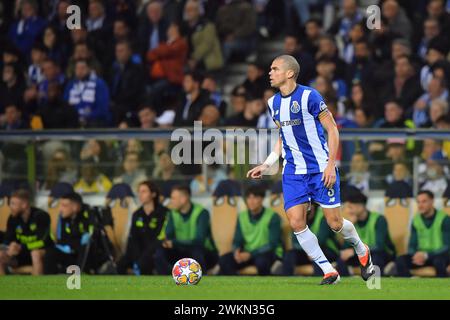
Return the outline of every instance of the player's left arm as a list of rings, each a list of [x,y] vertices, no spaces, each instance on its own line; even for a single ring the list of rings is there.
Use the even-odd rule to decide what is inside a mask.
[[[324,185],[328,188],[332,187],[336,181],[336,172],[335,165],[336,159],[339,143],[339,132],[335,121],[331,113],[325,108],[318,116],[318,117],[322,125],[328,133],[328,139],[329,155],[328,164],[324,171],[322,179],[324,181]]]

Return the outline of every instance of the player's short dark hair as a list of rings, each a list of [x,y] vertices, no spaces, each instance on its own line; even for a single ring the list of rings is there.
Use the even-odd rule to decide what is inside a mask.
[[[81,196],[79,193],[75,192],[70,192],[61,196],[60,199],[65,199],[79,204],[82,205],[83,201]]]
[[[348,202],[356,204],[361,204],[366,205],[368,199],[366,195],[365,195],[360,191],[358,192],[351,192],[347,195],[346,200]]]
[[[263,198],[265,197],[266,191],[264,187],[260,185],[256,184],[254,184],[247,187],[247,189],[245,191],[245,198],[250,197],[248,196],[252,195]]]
[[[180,184],[181,185],[176,185],[172,187],[171,192],[175,191],[175,190],[183,193],[190,197],[191,197],[191,191],[190,187],[186,185]]]
[[[28,190],[24,189],[20,189],[13,191],[10,197],[11,198],[17,198],[28,203],[32,202],[31,201],[31,194]]]
[[[434,199],[434,194],[429,190],[420,190],[417,195],[418,196],[423,194],[427,195],[430,199]]]

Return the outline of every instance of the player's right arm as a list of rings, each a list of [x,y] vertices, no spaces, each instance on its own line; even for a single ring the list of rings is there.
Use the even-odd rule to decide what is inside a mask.
[[[271,153],[266,159],[263,164],[260,165],[248,171],[247,176],[247,178],[257,179],[261,178],[263,173],[267,170],[274,164],[277,162],[280,156],[281,152],[282,142],[280,136],[274,147]]]

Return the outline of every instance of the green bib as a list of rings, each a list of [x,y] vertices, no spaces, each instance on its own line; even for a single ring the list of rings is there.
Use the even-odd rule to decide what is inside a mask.
[[[373,212],[369,212],[369,217],[367,223],[362,227],[355,223],[354,225],[360,238],[363,242],[369,246],[369,248],[376,246],[377,237],[376,230],[376,224],[378,220],[381,216],[379,213]],[[388,232],[387,236],[388,238],[385,242],[386,244],[384,250],[389,254],[394,254],[395,248],[392,242]]]
[[[175,234],[177,239],[183,241],[191,241],[195,239],[197,231],[197,222],[198,218],[204,209],[202,206],[193,203],[193,207],[192,212],[190,216],[186,221],[183,217],[181,213],[175,210],[171,210],[170,214],[172,215],[175,230]],[[209,235],[205,241],[205,247],[210,250],[214,250],[214,246],[210,236]]]
[[[442,225],[447,215],[440,210],[436,212],[436,215],[432,224],[429,228],[427,228],[420,214],[416,214],[413,220],[413,225],[417,232],[418,243],[418,247],[419,251],[431,252],[439,250],[443,247],[443,242]]]
[[[248,210],[244,211],[240,213],[238,218],[244,240],[245,241],[244,250],[248,252],[252,252],[265,246],[269,244],[269,228],[270,222],[272,218],[276,213],[272,210],[268,208],[265,208],[260,219],[256,223],[252,223],[250,219],[250,214]],[[281,257],[282,252],[281,241],[276,250],[276,254]]]

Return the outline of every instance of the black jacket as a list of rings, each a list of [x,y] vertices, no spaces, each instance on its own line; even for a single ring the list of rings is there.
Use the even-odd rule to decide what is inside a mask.
[[[183,116],[184,111],[187,106],[187,97],[185,97],[180,105],[176,111],[176,115],[174,121],[174,126],[193,126],[194,124],[193,122],[198,119],[204,107],[208,105],[215,105],[214,101],[211,100],[209,92],[203,89],[201,89],[198,97],[190,104],[186,119]]]

